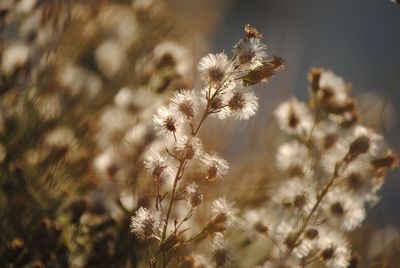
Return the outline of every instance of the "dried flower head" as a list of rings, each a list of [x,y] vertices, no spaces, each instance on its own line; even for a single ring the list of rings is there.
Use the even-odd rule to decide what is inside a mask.
[[[295,140],[290,142],[282,144],[279,148],[276,155],[277,167],[282,171],[291,177],[304,177],[310,174],[311,170],[311,163],[309,160],[309,153],[307,147],[298,141]]]
[[[135,214],[131,219],[131,230],[138,238],[142,239],[159,238],[162,231],[163,226],[163,222],[161,216],[157,213],[152,213],[145,208],[141,207],[135,212]]]
[[[251,91],[244,88],[237,88],[233,90],[232,94],[227,103],[231,115],[235,118],[241,120],[246,120],[255,115],[255,114],[258,109],[258,97]]]
[[[348,268],[349,261],[351,254],[349,248],[348,242],[341,233],[332,230],[328,230],[322,229],[318,240],[318,244],[320,261],[326,266],[330,268]]]
[[[331,71],[323,71],[320,75],[319,82],[319,89],[324,92],[322,93],[324,94],[324,98],[336,98],[339,94],[339,96],[343,94],[347,95],[348,94],[350,90],[350,86],[344,81],[344,79],[338,76],[334,73]]]
[[[179,158],[182,159],[190,160],[194,158],[195,157],[200,157],[202,154],[202,144],[200,139],[196,137],[183,135],[178,138],[175,148],[175,150]]]
[[[161,154],[154,152],[150,153],[152,154],[147,155],[147,156],[144,162],[145,167],[147,168],[151,176],[158,181],[167,179],[168,178],[173,175],[173,169],[168,165],[170,165],[165,157],[164,158]]]
[[[216,267],[229,267],[230,265],[230,259],[228,246],[224,236],[220,233],[216,233],[213,237],[211,245],[213,249],[213,257],[215,264]]]
[[[290,134],[299,135],[297,136],[303,137],[307,136],[311,129],[313,124],[313,119],[310,113],[309,109],[304,103],[300,102],[295,98],[293,98],[281,104],[277,107],[274,113],[280,127],[283,130]]]
[[[308,240],[301,237],[297,239],[298,228],[297,227],[296,220],[290,219],[280,223],[277,228],[275,235],[275,237],[280,245],[280,248],[293,250],[293,254],[296,258],[300,259],[309,255],[309,254],[315,247],[315,241]]]
[[[233,204],[227,201],[224,197],[221,197],[215,200],[214,200],[212,204],[211,209],[214,215],[214,219],[213,222],[216,222],[224,226],[225,228],[233,225],[237,220],[236,216],[238,212],[239,211],[235,208],[234,208]]]
[[[338,186],[343,190],[350,193],[355,197],[363,201],[368,202],[372,204],[378,200],[376,193],[381,187],[383,183],[383,179],[381,174],[374,169],[369,163],[361,160],[355,160],[348,164],[341,177],[338,181]]]
[[[305,180],[302,180],[298,178],[294,178],[287,181],[280,186],[272,197],[273,201],[281,205],[286,209],[290,209],[291,213],[298,212],[305,214],[310,212],[314,205],[316,201],[316,193],[315,186],[307,184]]]
[[[245,37],[238,42],[234,47],[233,51],[234,55],[234,62],[235,66],[244,69],[253,70],[262,66],[263,62],[267,58],[266,48],[267,48],[265,44],[263,44],[260,38],[254,37]]]
[[[171,103],[175,105],[177,109],[184,117],[185,118],[190,120],[191,119],[195,116],[198,110],[199,106],[198,96],[194,90],[180,90],[182,91],[177,91],[171,99]]]
[[[225,175],[228,171],[229,166],[227,161],[223,159],[217,154],[213,154],[211,155],[207,154],[203,154],[202,158],[201,160],[206,169],[205,175],[205,179],[209,181],[212,181],[219,177]]]
[[[334,189],[328,193],[323,201],[321,206],[324,212],[329,223],[334,226],[346,231],[350,231],[356,228],[361,224],[365,217],[365,209],[361,199],[360,200],[348,193]]]
[[[196,207],[200,205],[202,203],[203,199],[203,194],[200,193],[199,189],[199,185],[194,182],[186,186],[185,190],[186,194],[186,199],[188,203],[191,207]]]
[[[221,85],[221,83],[226,81],[233,71],[233,66],[231,62],[225,53],[221,53],[217,54],[209,54],[200,60],[198,68],[200,72],[201,77],[208,85],[212,86],[217,85]]]
[[[158,109],[157,114],[153,116],[153,120],[154,128],[157,133],[157,135],[164,136],[170,134],[175,134],[178,130],[182,121],[181,120],[181,116],[180,118],[173,107],[167,107],[163,106]]]
[[[169,41],[164,41],[156,46],[154,50],[154,62],[158,68],[163,68],[167,67],[174,68],[179,75],[183,76],[188,76],[190,73],[193,66],[193,61],[191,56],[187,49],[183,46],[175,42]]]
[[[370,129],[367,128],[360,125],[353,128],[352,134],[349,138],[350,144],[348,153],[350,158],[353,159],[360,155],[367,154],[373,156],[381,152],[384,148],[384,144],[383,137],[377,134]]]

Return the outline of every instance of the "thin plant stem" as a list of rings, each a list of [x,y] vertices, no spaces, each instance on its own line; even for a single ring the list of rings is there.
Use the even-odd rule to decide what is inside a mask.
[[[169,202],[167,213],[166,215],[164,227],[162,235],[161,243],[165,241],[168,224],[171,214],[174,203],[178,182],[179,181],[185,165],[186,164],[186,160],[181,160],[174,180],[173,187],[171,192],[171,196]]]
[[[309,222],[321,203],[328,192],[330,188],[334,183],[340,176],[339,172],[343,165],[347,166],[347,165],[351,159],[349,161],[349,158],[347,154],[343,159],[336,164],[335,167],[334,173],[329,181],[325,186],[317,198],[317,201],[305,219],[300,229],[296,234],[293,241],[292,246],[289,247],[285,255],[287,257],[288,257],[296,246],[298,240],[306,228],[308,226]]]

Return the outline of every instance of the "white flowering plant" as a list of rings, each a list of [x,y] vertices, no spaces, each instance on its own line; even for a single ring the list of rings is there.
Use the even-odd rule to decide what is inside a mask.
[[[168,104],[159,108],[153,118],[154,129],[159,137],[168,145],[160,151],[152,151],[144,162],[157,187],[155,199],[155,211],[151,212],[144,208],[140,208],[132,218],[131,230],[138,237],[147,241],[148,263],[149,267],[167,267],[171,262],[179,264],[180,254],[176,254],[183,245],[202,240],[211,234],[214,247],[214,260],[217,266],[225,266],[229,264],[229,258],[223,234],[226,229],[235,224],[237,211],[228,200],[222,197],[215,200],[212,205],[212,211],[214,215],[199,233],[187,234],[190,227],[188,223],[196,209],[201,205],[203,196],[199,184],[205,181],[211,182],[225,175],[228,170],[228,163],[216,153],[207,153],[199,136],[199,132],[209,117],[214,117],[221,120],[229,117],[240,120],[245,120],[255,115],[258,108],[258,98],[252,90],[251,85],[264,82],[275,73],[283,68],[283,60],[276,57],[271,60],[267,60],[266,47],[262,42],[262,35],[254,28],[247,25],[244,30],[245,36],[234,46],[233,55],[230,59],[224,52],[216,54],[210,54],[202,58],[198,65],[199,74],[204,84],[204,88],[200,90],[193,89],[175,91]],[[184,180],[186,167],[193,162],[200,164],[202,170],[202,178],[197,182],[188,182],[182,198],[177,198],[179,188]],[[174,208],[180,200],[185,200],[188,205],[187,214],[179,218],[171,219]],[[172,181],[172,186],[163,194],[163,184]],[[157,241],[155,246],[153,240]]]
[[[318,68],[311,69],[309,76],[309,86],[310,100],[306,104],[293,97],[277,107],[274,113],[280,129],[286,133],[289,140],[277,148],[276,167],[284,178],[269,194],[268,203],[239,211],[225,198],[218,198],[212,203],[210,220],[196,225],[203,225],[197,233],[189,234],[195,225],[189,221],[203,202],[202,181],[213,181],[227,173],[228,165],[219,155],[206,153],[198,133],[209,116],[224,119],[230,117],[241,120],[250,118],[258,109],[257,97],[249,86],[266,80],[283,67],[283,61],[278,57],[266,62],[266,46],[261,42],[262,37],[255,28],[245,26],[245,36],[234,47],[231,60],[225,53],[210,54],[199,61],[199,72],[205,87],[201,90],[185,90],[175,92],[169,103],[159,109],[153,120],[155,130],[167,143],[165,150],[149,156],[145,163],[155,181],[157,192],[154,212],[138,213],[132,217],[132,231],[142,239],[147,229],[155,232],[146,236],[148,251],[148,266],[153,267],[175,265],[182,267],[232,267],[242,262],[232,259],[235,248],[228,245],[226,231],[232,227],[243,229],[252,238],[255,232],[265,238],[266,252],[249,263],[258,267],[314,267],[345,268],[357,263],[357,256],[353,254],[346,234],[360,226],[366,215],[366,208],[379,202],[378,192],[382,185],[387,171],[397,165],[398,157],[385,143],[383,137],[358,122],[356,101],[350,96],[351,86],[331,71]],[[185,171],[192,162],[199,163],[203,170],[201,180],[189,182],[184,180]],[[195,253],[196,247],[211,236],[212,254],[208,258]],[[186,200],[188,214],[172,213],[179,200]],[[177,198],[181,181],[185,181],[187,185],[182,197]],[[166,181],[172,181],[172,188],[164,193],[160,190]],[[154,223],[159,221],[158,229],[154,231]],[[146,220],[151,214],[154,219]],[[171,221],[171,215],[177,216]]]

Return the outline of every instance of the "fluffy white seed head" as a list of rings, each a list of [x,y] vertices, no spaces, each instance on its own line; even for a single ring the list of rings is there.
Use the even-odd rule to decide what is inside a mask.
[[[150,175],[155,179],[160,181],[163,180],[167,179],[172,176],[174,172],[169,163],[166,157],[162,156],[160,153],[156,153],[154,151],[147,155],[145,160],[144,161],[145,168],[149,171]]]
[[[341,233],[333,231],[334,230],[320,229],[321,234],[319,235],[318,244],[320,261],[327,267],[332,268],[347,268],[349,264],[349,261],[351,253],[349,247],[349,243]]]
[[[213,257],[216,267],[230,267],[230,256],[227,242],[224,236],[220,233],[216,233],[213,237],[211,244],[213,251]]]
[[[187,185],[185,189],[186,199],[189,205],[193,208],[198,206],[202,203],[203,199],[203,195],[199,190],[199,185],[194,182],[190,183],[192,184]]]
[[[316,202],[316,196],[317,194],[314,185],[309,185],[309,183],[306,183],[306,180],[302,180],[298,178],[287,180],[287,181],[280,186],[272,196],[272,200],[283,207],[283,208],[288,210],[292,213],[301,213],[306,214],[310,212]]]
[[[152,213],[148,210],[146,208],[140,207],[136,212],[134,216],[132,216],[131,221],[131,225],[130,223],[131,230],[138,238],[143,239],[149,239],[153,237],[159,238],[162,231],[163,226],[163,222],[161,217],[159,213]]]
[[[175,92],[175,93],[171,99],[171,103],[175,106],[176,106],[177,111],[182,114],[184,118],[189,120],[195,117],[195,116],[198,111],[199,106],[199,102],[197,94],[194,90],[182,90]]]
[[[310,111],[306,104],[303,103],[294,98],[293,98],[288,101],[284,102],[278,106],[274,113],[280,128],[290,134],[293,134],[304,138],[308,136],[312,128],[313,123],[313,119],[311,115]]]
[[[328,222],[332,225],[341,229],[345,231],[349,231],[353,230],[361,224],[364,219],[366,215],[364,206],[361,200],[355,197],[348,193],[335,189],[329,192],[328,193],[322,202],[321,207],[325,215]]]
[[[196,137],[183,135],[179,137],[178,138],[175,148],[175,151],[180,159],[183,159],[190,160],[196,157],[196,158],[201,156],[203,152],[202,147],[203,149],[202,144],[200,139]]]
[[[222,158],[217,154],[210,154],[212,155],[207,154],[203,154],[201,160],[206,169],[205,174],[205,179],[209,181],[212,181],[226,174],[227,174],[229,167],[228,162]]]
[[[266,49],[266,45],[262,43],[262,41],[258,38],[243,38],[235,45],[233,50],[234,56],[234,65],[242,69],[246,69],[253,70],[257,68],[262,66],[263,62],[267,56]]]
[[[226,82],[229,77],[233,71],[233,66],[231,61],[230,61],[225,53],[221,53],[217,54],[209,54],[201,59],[198,67],[201,77],[206,84],[211,86],[220,85],[224,82]]]
[[[349,92],[349,85],[340,77],[331,71],[327,70],[329,71],[323,71],[320,77],[319,84],[320,89],[324,91],[328,91],[324,94],[329,94],[334,97],[335,96],[339,96],[343,94],[348,94]]]
[[[227,107],[228,107],[231,115],[236,119],[242,120],[246,120],[255,115],[255,114],[258,109],[258,98],[253,91],[248,90],[244,88],[235,88],[231,93],[231,95],[227,103]]]
[[[153,120],[154,128],[158,136],[166,136],[171,134],[175,134],[178,130],[182,123],[182,119],[181,118],[174,108],[175,107],[169,106],[163,106],[158,109],[157,114],[153,116]]]
[[[299,177],[303,178],[311,173],[311,165],[309,153],[307,147],[298,141],[295,140],[290,142],[282,144],[278,149],[276,157],[277,166],[280,170],[286,174],[291,177]]]
[[[220,221],[227,227],[234,225],[237,221],[237,217],[236,216],[238,212],[238,210],[232,205],[234,204],[229,202],[223,197],[217,198],[219,199],[214,200],[212,204],[211,209],[215,217],[215,218],[219,218]]]

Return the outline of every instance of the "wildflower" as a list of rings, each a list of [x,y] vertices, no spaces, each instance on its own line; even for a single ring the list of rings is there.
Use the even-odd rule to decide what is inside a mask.
[[[233,204],[228,202],[225,198],[221,197],[215,200],[214,200],[212,204],[211,209],[214,215],[214,219],[212,221],[209,225],[210,228],[213,224],[215,226],[213,227],[218,227],[219,231],[223,231],[224,230],[228,227],[233,225],[237,220],[236,218],[236,214],[239,213],[237,209],[233,207]]]
[[[349,86],[343,79],[335,74],[331,71],[322,71],[322,72],[319,79],[319,89],[323,91],[324,93],[325,98],[329,98],[336,97],[339,95],[344,94],[348,95],[350,87]]]
[[[229,252],[227,245],[227,243],[222,233],[216,233],[213,238],[212,241],[212,246],[214,254],[213,258],[214,258],[215,263],[216,267],[228,267],[230,263],[230,259]]]
[[[276,157],[277,167],[282,171],[289,175],[291,177],[303,177],[307,175],[311,172],[311,164],[308,160],[309,156],[308,150],[306,146],[295,140],[284,144],[279,147]]]
[[[325,111],[331,114],[342,115],[349,112],[353,112],[355,109],[355,103],[353,99],[348,96],[351,88],[342,78],[337,76],[332,72],[319,69],[320,70],[314,70],[311,75],[312,79],[311,84],[313,90],[316,94],[316,98],[317,104],[321,104],[325,109]],[[316,80],[318,80],[319,86],[316,85]]]
[[[277,240],[277,242],[281,244],[281,249],[285,248],[292,250],[294,256],[300,259],[307,256],[312,250],[315,243],[310,243],[310,240],[306,240],[301,237],[297,237],[298,231],[296,226],[296,220],[291,219],[291,220],[281,222],[278,226],[276,232],[275,236]]]
[[[280,221],[280,217],[276,215],[276,210],[252,209],[254,210],[247,210],[243,216],[245,223],[243,226],[245,229],[253,233],[255,232],[262,235],[268,235],[273,234],[277,226],[277,222],[275,221]]]
[[[307,136],[311,129],[313,124],[313,120],[308,107],[303,103],[294,98],[290,99],[290,100],[283,103],[278,106],[274,113],[280,127],[283,130],[290,134],[293,134],[298,136],[303,137]]]
[[[153,122],[155,131],[156,130],[157,134],[161,136],[165,136],[169,134],[175,134],[180,126],[181,122],[181,118],[177,115],[175,111],[172,107],[167,107],[163,106],[158,109],[157,113],[158,114],[153,116]]]
[[[350,158],[353,159],[363,154],[367,154],[372,156],[377,154],[382,151],[383,147],[383,137],[375,133],[371,130],[360,125],[353,128],[352,136],[350,136],[350,140],[349,151],[348,153]]]
[[[199,104],[196,92],[193,90],[182,90],[177,92],[176,92],[172,98],[171,97],[171,102],[176,106],[178,111],[187,119],[189,120],[193,118],[196,114],[198,110]]]
[[[188,185],[187,185],[185,190],[187,198],[186,198],[189,205],[194,208],[195,207],[199,206],[202,202],[203,198],[203,196],[199,191],[199,185],[194,182]]]
[[[162,219],[158,213],[153,214],[145,208],[140,207],[135,214],[131,219],[131,225],[130,223],[131,230],[138,238],[143,239],[149,239],[153,237],[158,238],[162,232],[163,224]]]
[[[312,140],[316,146],[320,151],[325,153],[335,147],[335,146],[339,141],[341,137],[344,133],[338,126],[338,125],[330,121],[326,122],[327,121],[323,121],[319,123],[318,127],[315,128],[312,136]]]
[[[211,181],[215,180],[218,177],[220,177],[226,174],[228,170],[228,162],[220,157],[216,154],[208,155],[210,154],[203,154],[202,158],[201,160],[204,165],[206,168],[205,180]]]
[[[335,232],[331,230],[324,230],[320,235],[318,239],[318,244],[320,261],[325,264],[328,268],[347,268],[349,263],[350,256],[350,252],[348,242],[341,233]]]
[[[213,86],[218,85],[219,87],[222,83],[226,81],[233,71],[233,67],[231,62],[225,53],[220,53],[218,54],[209,54],[201,59],[198,67],[202,78],[208,85]]]
[[[176,145],[175,150],[178,156],[182,159],[190,160],[194,158],[195,157],[200,157],[202,153],[202,144],[200,139],[196,137],[191,136],[189,137],[185,135],[182,135],[182,136],[178,138]]]
[[[242,69],[246,69],[253,70],[257,68],[262,66],[263,62],[267,56],[266,47],[259,38],[252,37],[248,38],[244,38],[240,40],[234,47],[233,51],[234,55],[234,62],[235,66],[239,67]]]
[[[368,162],[357,160],[350,163],[344,171],[340,178],[338,182],[338,186],[345,191],[350,193],[361,200],[369,202],[374,202],[378,199],[375,194],[379,189],[382,185],[383,181],[382,175],[376,172],[376,171]]]
[[[361,157],[363,161],[368,161],[381,154],[385,147],[382,136],[375,133],[371,130],[360,125],[356,125],[350,129],[338,131],[340,138],[334,144],[329,151],[324,153],[321,160],[321,165],[327,172],[331,173],[334,171],[336,164],[342,161],[352,162]]]
[[[154,50],[154,59],[155,63],[158,68],[169,67],[173,67],[179,75],[183,77],[187,77],[190,73],[193,66],[193,61],[191,56],[187,49],[183,46],[175,42],[169,41],[164,41],[156,46]]]
[[[152,154],[148,155],[145,161],[144,162],[145,167],[148,169],[152,177],[159,181],[167,178],[173,174],[173,171],[171,167],[169,167],[169,163],[168,163],[166,158],[162,156],[158,153],[152,152]]]
[[[310,212],[314,205],[316,201],[316,191],[314,185],[309,185],[305,183],[305,181],[298,178],[293,179],[289,180],[282,184],[277,191],[273,196],[273,201],[281,205],[285,208],[296,211],[301,212],[305,214]]]
[[[363,204],[360,200],[348,193],[334,189],[328,193],[323,201],[321,206],[324,212],[329,223],[340,228],[341,229],[346,231],[350,231],[354,229],[359,226],[365,217],[365,210]]]
[[[249,119],[250,117],[255,115],[255,114],[258,109],[258,97],[251,91],[247,90],[243,88],[236,88],[232,93],[232,95],[227,103],[229,109],[231,113],[236,119],[243,120]]]

